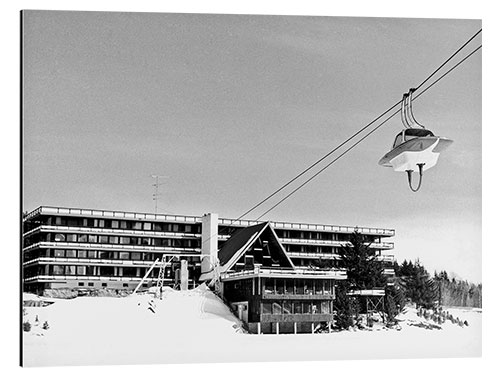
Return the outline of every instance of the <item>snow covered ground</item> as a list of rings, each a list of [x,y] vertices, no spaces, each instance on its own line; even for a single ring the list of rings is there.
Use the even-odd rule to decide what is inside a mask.
[[[274,335],[251,335],[243,333],[240,323],[220,300],[203,285],[194,290],[180,292],[169,289],[162,301],[156,301],[155,314],[149,310],[150,296],[142,295],[121,298],[105,297],[81,297],[70,300],[53,299],[51,305],[44,307],[26,307],[26,317],[32,324],[32,331],[24,333],[24,366],[144,364],[211,362],[289,361],[312,360],[462,357],[481,356],[481,311],[477,309],[447,309],[456,317],[468,321],[469,327],[461,327],[448,321],[442,325],[442,330],[428,330],[414,325],[425,320],[416,314],[416,310],[411,308],[399,316],[401,330],[378,328],[372,331],[345,331],[328,334]],[[41,328],[46,320],[49,325],[48,331]],[[24,299],[37,300],[36,296],[26,295]],[[38,315],[38,325],[34,322]]]

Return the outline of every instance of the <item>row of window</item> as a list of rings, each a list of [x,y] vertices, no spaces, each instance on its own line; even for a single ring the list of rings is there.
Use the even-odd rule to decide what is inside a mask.
[[[330,314],[333,312],[331,306],[331,301],[300,301],[302,302],[294,301],[278,301],[274,302],[263,302],[261,305],[261,314],[272,314],[276,315],[287,314]]]
[[[149,231],[174,232],[195,233],[201,233],[201,224],[187,224],[177,223],[155,222],[146,222],[134,220],[95,219],[93,218],[66,217],[56,216],[49,216],[47,217],[40,218],[39,222],[48,225],[56,225],[78,227],[103,228]],[[27,223],[25,230],[34,227],[36,223]]]
[[[158,258],[161,258],[162,254],[157,253],[145,252],[110,251],[88,250],[64,249],[37,249],[24,253],[23,259],[25,262],[42,257],[61,258],[99,259],[124,260],[153,261]],[[190,257],[182,257],[188,259],[190,263],[194,263],[196,258]]]
[[[51,242],[68,242],[91,243],[110,244],[133,245],[149,246],[172,247],[195,248],[199,248],[200,244],[200,239],[183,239],[161,238],[118,236],[102,235],[84,234],[50,233],[47,240]]]
[[[330,295],[334,294],[334,280],[319,280],[297,279],[264,279],[263,288],[263,294],[302,295]]]

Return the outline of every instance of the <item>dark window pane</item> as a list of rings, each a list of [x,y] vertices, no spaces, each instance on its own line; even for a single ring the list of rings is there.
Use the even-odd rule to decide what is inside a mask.
[[[88,242],[93,243],[97,243],[98,237],[97,235],[88,235]]]
[[[87,258],[87,251],[85,250],[78,250],[78,258]]]
[[[300,302],[294,302],[293,305],[293,313],[296,314],[302,314],[303,312],[302,307],[302,303]]]
[[[54,241],[58,242],[62,242],[66,241],[66,238],[64,234],[62,234],[57,233],[54,237]]]
[[[54,252],[54,257],[65,257],[65,251],[60,249],[55,249]]]
[[[75,258],[77,254],[76,251],[77,250],[66,250],[66,257],[68,257]]]
[[[272,304],[270,303],[262,303],[262,313],[265,314],[272,314]]]
[[[105,243],[105,244],[109,243],[109,237],[107,236],[99,236],[99,243]]]
[[[120,229],[127,229],[127,222],[125,221],[120,221]]]
[[[118,244],[119,242],[119,237],[115,236],[109,236],[109,243],[112,244]]]
[[[65,269],[65,274],[68,275],[75,275],[76,273],[76,266],[66,266]]]
[[[86,267],[84,266],[77,266],[77,275],[85,275],[86,273]]]
[[[90,258],[97,258],[97,251],[93,250],[89,250],[87,253],[87,257]]]
[[[133,225],[132,229],[137,230],[142,230],[142,223],[140,222],[134,222]]]
[[[129,253],[127,252],[120,252],[119,255],[119,259],[126,260],[130,259],[129,258]]]

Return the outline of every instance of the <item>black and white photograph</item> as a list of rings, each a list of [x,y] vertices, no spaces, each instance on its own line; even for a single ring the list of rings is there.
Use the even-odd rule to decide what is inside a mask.
[[[483,159],[482,94],[482,18],[263,14],[245,14],[34,9],[20,9],[20,238],[19,242],[20,322],[20,366],[31,367],[427,359],[450,358],[479,358],[483,355],[482,188]]]

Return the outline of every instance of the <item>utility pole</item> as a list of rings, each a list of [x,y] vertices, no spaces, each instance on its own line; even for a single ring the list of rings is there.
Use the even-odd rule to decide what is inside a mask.
[[[155,214],[157,214],[157,210],[158,208],[157,201],[158,203],[160,193],[158,192],[159,188],[159,186],[163,184],[162,182],[160,185],[159,180],[161,178],[167,178],[168,176],[153,175],[152,173],[151,177],[155,179],[155,184],[154,182],[153,186],[155,189],[154,193],[153,194],[153,199],[155,202]]]

